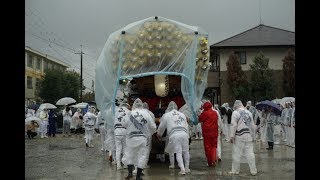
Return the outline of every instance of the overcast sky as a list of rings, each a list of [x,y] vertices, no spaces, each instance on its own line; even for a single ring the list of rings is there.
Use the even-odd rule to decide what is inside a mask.
[[[94,78],[94,74],[95,63],[109,35],[113,32],[133,22],[153,16],[160,16],[178,21],[190,25],[199,26],[208,32],[210,45],[247,30],[260,24],[260,13],[263,24],[295,32],[295,0],[183,0],[25,0],[25,44],[34,49],[53,56],[70,64],[72,68],[79,72],[80,66],[80,56],[71,52],[80,50],[81,43],[85,54],[83,57],[83,71],[84,83],[86,87],[91,88],[91,83]]]

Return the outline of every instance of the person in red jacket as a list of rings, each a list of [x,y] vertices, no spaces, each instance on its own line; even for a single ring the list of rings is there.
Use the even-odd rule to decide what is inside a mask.
[[[205,102],[202,107],[203,111],[200,115],[199,117],[199,121],[202,122],[202,131],[203,135],[205,152],[208,164],[209,167],[214,166],[216,165],[217,159],[216,153],[218,134],[218,116],[217,112],[213,111],[212,108],[212,104],[209,102]]]

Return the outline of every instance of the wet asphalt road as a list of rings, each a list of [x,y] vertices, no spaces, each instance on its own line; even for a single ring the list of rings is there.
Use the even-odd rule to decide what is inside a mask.
[[[100,138],[97,133],[94,137],[94,148],[86,148],[83,135],[73,135],[70,137],[62,137],[60,133],[55,137],[42,139],[38,137],[31,140],[25,138],[25,180],[69,180],[107,180],[111,179],[120,180],[124,179],[127,175],[127,169],[116,170],[116,165],[112,165],[107,159],[106,154],[100,151],[101,147]],[[256,164],[258,172],[257,176],[251,176],[248,164],[241,164],[240,170],[240,174],[232,176],[227,173],[231,170],[232,158],[231,160],[232,144],[222,141],[222,161],[214,168],[210,168],[206,166],[206,160],[204,152],[202,140],[192,140],[190,154],[190,165],[191,173],[184,176],[177,174],[180,170],[176,164],[176,169],[168,169],[169,162],[162,163],[158,160],[149,161],[151,168],[145,169],[143,179],[150,180],[166,180],[173,179],[177,180],[188,179],[213,179],[217,180],[260,179],[295,179],[295,149],[284,145],[275,145],[273,151],[266,150],[267,145],[260,142],[255,143],[255,150]]]

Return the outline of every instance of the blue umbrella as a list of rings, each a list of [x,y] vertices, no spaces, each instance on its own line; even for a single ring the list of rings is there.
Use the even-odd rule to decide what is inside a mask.
[[[268,107],[271,107],[273,112],[278,115],[281,115],[281,110],[279,105],[271,101],[267,100],[259,102],[256,105],[256,109],[260,110],[264,109]]]

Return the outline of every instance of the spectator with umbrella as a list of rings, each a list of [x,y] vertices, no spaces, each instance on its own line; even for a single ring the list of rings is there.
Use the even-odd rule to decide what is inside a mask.
[[[67,133],[70,137],[71,136],[70,125],[72,117],[72,112],[69,106],[67,104],[66,106],[62,113],[63,117],[63,135],[64,137]]]
[[[41,138],[48,138],[47,134],[48,126],[49,115],[48,114],[48,109],[42,109],[40,112],[40,119],[42,120],[41,127]]]
[[[271,106],[268,106],[267,109],[267,119],[266,117],[267,126],[266,139],[268,143],[268,148],[265,149],[269,150],[273,150],[274,140],[274,127],[276,123],[277,116],[276,115],[273,111]]]
[[[56,131],[56,120],[57,116],[54,111],[53,109],[50,109],[48,114],[49,116],[49,129],[48,133],[49,137],[55,137]]]

